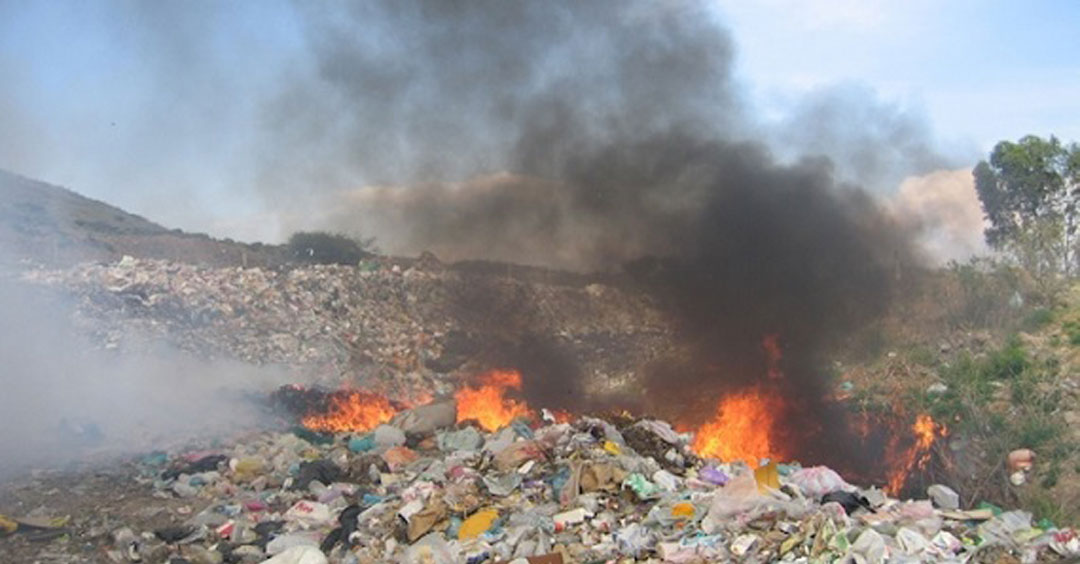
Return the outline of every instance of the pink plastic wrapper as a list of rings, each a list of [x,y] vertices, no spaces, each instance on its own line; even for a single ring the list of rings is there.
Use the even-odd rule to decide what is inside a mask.
[[[798,470],[789,475],[785,481],[798,487],[805,497],[816,499],[833,492],[841,490],[850,491],[856,489],[844,481],[842,477],[829,468],[822,465]]]

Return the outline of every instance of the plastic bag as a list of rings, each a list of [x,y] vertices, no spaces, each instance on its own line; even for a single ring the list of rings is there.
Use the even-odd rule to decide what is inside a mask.
[[[735,478],[722,488],[718,489],[711,503],[703,525],[706,532],[711,533],[719,528],[720,524],[741,513],[749,510],[764,502],[768,499],[759,493],[756,481],[752,474],[744,474]]]
[[[805,506],[798,502],[781,499],[760,493],[756,479],[750,472],[735,478],[725,486],[716,490],[707,513],[702,523],[702,530],[709,534],[713,534],[727,525],[741,526],[763,512],[772,511],[779,511],[791,517],[798,517],[805,513]]]
[[[886,548],[884,538],[872,528],[867,528],[857,537],[855,542],[850,546],[850,555],[857,564],[880,564],[884,562]]]
[[[1017,510],[1002,513],[990,520],[981,524],[978,528],[979,535],[990,545],[1004,545],[1009,546],[1016,543],[1016,534],[1031,528],[1032,513]]]
[[[640,474],[634,473],[627,476],[623,482],[621,487],[631,489],[640,500],[644,500],[653,499],[659,497],[660,491],[658,487]]]
[[[459,540],[474,538],[487,531],[498,517],[498,511],[494,509],[486,509],[477,512],[464,521],[458,531],[458,536]]]
[[[401,412],[392,419],[392,423],[406,433],[413,433],[422,434],[429,433],[437,429],[452,426],[456,421],[456,401],[446,401],[420,406]]]
[[[439,449],[445,452],[464,451],[469,452],[477,450],[483,444],[484,440],[480,433],[473,427],[466,427],[460,430],[442,433],[438,434],[437,440]]]
[[[403,560],[403,564],[455,564],[457,560],[455,552],[440,533],[434,532],[425,536],[408,548],[405,553]]]
[[[307,500],[300,500],[284,513],[285,520],[298,523],[301,527],[308,528],[319,527],[331,524],[335,520],[329,507],[325,504]]]
[[[699,478],[705,482],[714,485],[722,486],[728,483],[731,478],[724,472],[718,468],[710,465],[702,469],[699,473]]]
[[[656,542],[656,536],[645,527],[638,523],[633,523],[615,533],[615,538],[621,554],[628,555],[636,557],[640,554],[652,548]]]
[[[405,445],[406,441],[405,433],[401,430],[391,425],[383,424],[375,428],[372,434],[377,445],[382,448],[387,448],[401,446]]]
[[[841,476],[831,469],[824,466],[817,466],[808,468],[802,468],[791,473],[785,481],[798,487],[804,496],[817,499],[836,491],[851,491],[855,488],[843,480]]]
[[[307,546],[295,546],[265,561],[263,564],[328,564],[327,558],[317,547]]]
[[[540,444],[535,441],[519,441],[511,444],[495,455],[495,464],[500,470],[505,472],[517,469],[520,465],[529,460],[542,460],[545,455],[544,450]]]

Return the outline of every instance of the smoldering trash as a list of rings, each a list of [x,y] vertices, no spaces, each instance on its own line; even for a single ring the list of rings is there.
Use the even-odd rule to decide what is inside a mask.
[[[505,363],[507,357],[460,344],[452,308],[419,316],[440,329],[424,340],[422,327],[396,325],[401,308],[420,307],[408,298],[391,307],[360,298],[313,309],[307,321],[313,331],[350,309],[362,320],[368,307],[378,308],[369,329],[383,331],[386,360],[409,366],[410,378],[382,372],[369,356],[361,363],[370,374],[359,388],[314,382],[284,385],[255,399],[275,420],[268,428],[241,429],[158,448],[151,442],[93,472],[43,471],[9,484],[2,499],[35,499],[33,508],[5,502],[2,541],[13,550],[45,546],[54,561],[163,562],[505,562],[928,561],[1034,560],[1080,555],[1080,540],[1073,529],[1034,519],[1030,513],[975,504],[941,483],[913,488],[947,429],[931,420],[904,420],[910,440],[895,452],[880,453],[897,465],[900,474],[878,473],[861,482],[855,473],[818,464],[805,466],[784,455],[803,456],[771,423],[751,419],[755,431],[707,410],[696,427],[636,414],[620,393],[579,401],[582,411],[559,408],[557,395],[528,395],[523,381],[532,373],[499,364],[481,369],[477,357]],[[132,261],[27,274],[28,282],[82,294],[79,316],[89,319],[107,315],[103,303],[138,289],[140,314],[116,323],[159,328],[191,347],[258,347],[262,326],[290,314],[294,297],[322,304],[340,283],[381,292],[421,295],[448,291],[462,273],[430,266],[306,267],[284,272],[193,268],[160,261]],[[556,302],[614,311],[649,307],[611,298],[618,288],[570,285]],[[340,341],[312,339],[297,347],[276,349],[281,363],[313,356],[353,366],[359,361]],[[754,403],[767,412],[783,409],[785,399],[763,384],[756,394],[727,394],[727,415]],[[718,442],[736,447],[741,433],[770,438],[773,448],[712,451],[700,438],[715,429]],[[240,317],[223,312],[236,309],[247,294],[226,289],[258,286],[265,301],[261,315]],[[659,315],[630,340],[644,347],[663,348],[664,320]],[[765,371],[779,367],[781,340],[768,339],[760,346]],[[186,315],[168,295],[219,313],[211,321]],[[588,327],[571,328],[578,316],[548,311],[546,322],[586,336]],[[446,372],[441,362],[427,362],[470,349],[469,360]],[[505,282],[523,291],[547,291],[527,281]],[[82,495],[105,512],[69,503]],[[238,337],[225,342],[212,337],[227,328]],[[69,491],[78,494],[66,502],[48,501]],[[607,358],[589,347],[578,354]],[[113,350],[141,342],[119,340]],[[889,486],[897,475],[904,490]]]
[[[0,250],[4,388],[0,395],[0,560],[36,562],[354,564],[645,562],[1025,562],[1080,558],[1080,539],[1071,527],[982,501],[988,489],[947,482],[965,453],[952,419],[896,393],[871,409],[854,409],[855,384],[837,388],[835,352],[879,323],[926,265],[918,237],[931,221],[901,222],[879,199],[905,179],[957,166],[937,151],[921,118],[867,96],[820,96],[781,125],[756,115],[736,74],[735,44],[710,2],[626,0],[619,3],[395,0],[386,2],[279,3],[288,50],[262,64],[262,46],[219,61],[218,22],[249,21],[216,8],[144,3],[95,20],[134,57],[131,68],[153,68],[153,96],[136,98],[143,124],[101,128],[125,137],[134,164],[107,163],[110,177],[156,178],[179,191],[163,202],[228,202],[207,221],[246,220],[260,233],[293,230],[296,246],[240,242],[175,231],[67,191],[3,173],[0,188],[31,199],[0,208]],[[1054,455],[1012,444],[1000,490],[1016,498]],[[230,88],[237,63],[260,72],[267,90],[251,97]],[[169,168],[189,155],[228,171],[212,178]],[[56,305],[41,309],[23,298],[27,289]]]
[[[151,453],[127,463],[122,486],[147,489],[143,503],[162,503],[151,513],[172,524],[135,528],[120,521],[41,514],[26,517],[3,516],[5,542],[48,542],[63,537],[71,550],[68,562],[90,557],[113,562],[255,562],[294,563],[343,562],[539,562],[896,561],[968,562],[1014,554],[1027,560],[1050,555],[1074,556],[1080,552],[1075,531],[1032,519],[1031,513],[995,508],[967,510],[928,499],[896,499],[877,488],[852,485],[827,468],[770,461],[725,462],[697,457],[690,448],[691,436],[653,419],[578,417],[562,424],[547,416],[520,416],[492,432],[480,428],[475,420],[426,427],[406,409],[393,421],[364,432],[341,432],[320,440],[294,431],[262,432],[196,450]],[[951,490],[941,485],[932,486],[933,500]],[[650,452],[632,447],[656,443],[664,447]],[[79,543],[99,547],[80,556]],[[96,540],[82,528],[96,522]]]

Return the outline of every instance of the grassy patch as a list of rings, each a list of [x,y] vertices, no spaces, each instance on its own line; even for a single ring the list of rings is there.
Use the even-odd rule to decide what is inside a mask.
[[[996,380],[1005,380],[1012,379],[1020,375],[1031,365],[1027,354],[1018,338],[1014,336],[1007,341],[1004,347],[990,353],[982,370],[985,377]]]
[[[1051,445],[1054,441],[1062,437],[1060,422],[1050,421],[1044,417],[1030,417],[1018,423],[1015,433],[1017,444],[1028,448],[1037,449],[1044,446]]]
[[[1038,453],[1039,463],[1027,486],[1020,493],[1006,486],[979,492],[979,497],[1004,505],[1015,504],[1017,492],[1022,506],[1039,516],[1062,522],[1075,522],[1078,511],[1054,497],[1067,484],[1066,469],[1080,466],[1076,463],[1077,445],[1070,435],[1060,412],[1066,400],[1057,382],[1061,367],[1056,359],[1030,356],[1019,339],[1011,338],[1002,346],[978,359],[965,354],[939,369],[939,375],[948,388],[945,393],[938,395],[922,394],[921,404],[937,421],[949,421],[951,434],[970,440],[979,454],[978,470],[964,478],[957,475],[956,484],[975,475],[988,476],[1001,471],[1000,462],[1015,448],[1030,448]]]
[[[938,361],[938,357],[930,347],[924,345],[913,347],[908,353],[908,357],[911,362],[918,365],[931,368],[937,365]]]
[[[1074,346],[1080,346],[1080,322],[1073,320],[1063,323],[1063,330],[1069,343]]]
[[[1072,500],[1063,499],[1044,488],[1032,490],[1021,498],[1021,503],[1039,519],[1046,519],[1055,524],[1062,526],[1077,522],[1077,511]]]
[[[1054,312],[1048,308],[1036,308],[1029,312],[1022,321],[1021,326],[1024,330],[1029,332],[1036,331],[1051,324],[1054,319]]]

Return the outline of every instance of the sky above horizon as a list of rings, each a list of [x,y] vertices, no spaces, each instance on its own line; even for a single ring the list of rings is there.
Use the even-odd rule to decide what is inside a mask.
[[[300,5],[281,0],[224,3],[202,2],[43,2],[0,0],[0,168],[75,190],[173,227],[243,240],[280,240],[285,234],[274,206],[289,204],[259,194],[265,158],[252,149],[269,133],[265,105],[280,98],[281,84],[304,81],[311,56],[306,46],[313,40],[296,20]],[[730,33],[734,44],[733,76],[748,114],[764,127],[784,121],[822,93],[849,92],[914,119],[953,168],[970,167],[998,141],[1033,134],[1080,142],[1080,3],[1062,0],[1027,2],[841,0],[744,2],[719,0],[711,4],[713,15]],[[316,154],[300,156],[304,166],[319,168]],[[783,134],[773,134],[774,146],[783,154]]]

